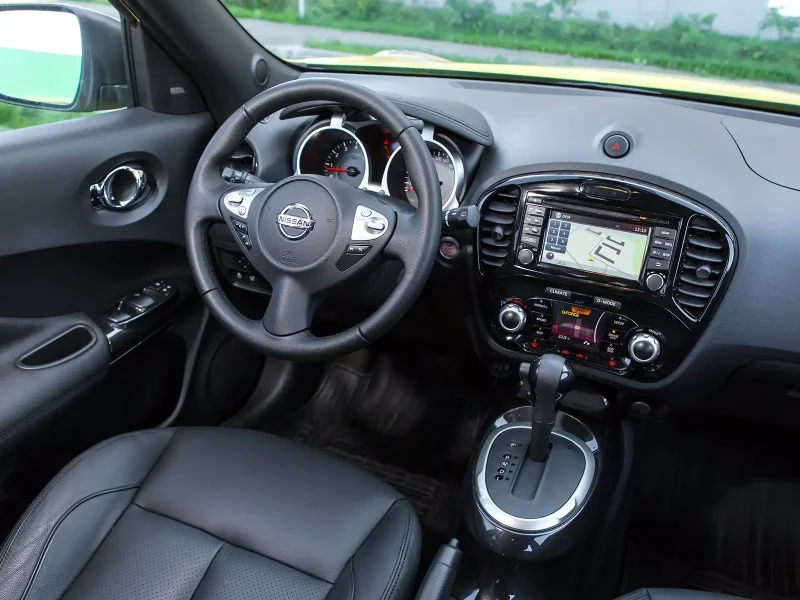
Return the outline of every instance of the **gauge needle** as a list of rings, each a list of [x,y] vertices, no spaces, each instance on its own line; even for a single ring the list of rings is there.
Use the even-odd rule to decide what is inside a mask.
[[[330,167],[325,167],[326,171],[346,173],[348,169],[344,168]]]

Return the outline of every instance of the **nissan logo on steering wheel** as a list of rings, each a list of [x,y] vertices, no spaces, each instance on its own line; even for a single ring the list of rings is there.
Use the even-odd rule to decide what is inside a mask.
[[[291,240],[298,240],[307,236],[314,227],[315,222],[309,209],[305,205],[298,203],[293,203],[283,208],[277,216],[278,229],[283,236]]]

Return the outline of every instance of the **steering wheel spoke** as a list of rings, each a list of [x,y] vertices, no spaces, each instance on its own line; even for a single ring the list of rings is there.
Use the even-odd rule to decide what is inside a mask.
[[[265,314],[262,321],[265,330],[271,335],[282,337],[309,330],[316,305],[314,294],[305,289],[297,279],[285,276],[275,278],[272,284],[272,294]]]

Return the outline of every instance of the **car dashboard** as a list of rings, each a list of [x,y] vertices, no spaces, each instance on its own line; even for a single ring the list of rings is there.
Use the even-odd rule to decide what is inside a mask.
[[[430,282],[447,292],[448,311],[482,359],[496,364],[524,362],[546,351],[569,357],[579,375],[634,393],[657,393],[680,404],[719,386],[744,365],[766,362],[789,365],[800,360],[799,330],[789,304],[800,292],[796,270],[796,223],[800,222],[800,173],[790,165],[800,139],[797,118],[641,94],[511,83],[374,75],[336,75],[366,85],[393,100],[417,126],[429,148],[440,178],[445,222],[437,265]],[[299,172],[324,175],[417,205],[398,144],[381,124],[357,110],[322,102],[294,106],[258,125],[248,136],[255,174],[271,182]],[[268,287],[224,239],[212,236],[221,268],[230,284],[267,294]]]

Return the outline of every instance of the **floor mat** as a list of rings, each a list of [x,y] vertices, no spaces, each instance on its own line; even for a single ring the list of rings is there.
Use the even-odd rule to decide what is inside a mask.
[[[384,355],[356,355],[331,364],[312,400],[280,433],[334,453],[385,480],[408,498],[418,513],[424,529],[438,537],[450,539],[458,527],[463,505],[460,498],[464,473],[481,423],[481,407],[485,405],[485,398],[479,397],[481,386],[461,371],[457,363],[439,363],[437,358],[417,352],[415,357]]]
[[[730,421],[695,419],[658,426],[647,433],[646,450],[638,466],[638,488],[632,516],[623,587],[627,591],[643,586],[701,589],[761,600],[780,600],[800,597],[800,463],[796,459],[796,444],[793,433]]]

